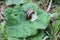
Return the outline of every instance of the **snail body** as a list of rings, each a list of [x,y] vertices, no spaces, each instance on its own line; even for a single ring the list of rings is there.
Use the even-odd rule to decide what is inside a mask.
[[[35,12],[31,9],[32,10],[28,10],[27,13],[27,19],[33,22],[34,21],[38,18],[37,13]]]

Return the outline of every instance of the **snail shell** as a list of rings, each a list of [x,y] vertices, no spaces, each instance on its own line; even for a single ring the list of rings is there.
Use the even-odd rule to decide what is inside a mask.
[[[1,12],[0,14],[0,22],[3,22],[4,18],[4,16]]]
[[[27,19],[31,21],[33,21],[37,19],[38,18],[37,13],[33,10],[31,9],[27,11]]]

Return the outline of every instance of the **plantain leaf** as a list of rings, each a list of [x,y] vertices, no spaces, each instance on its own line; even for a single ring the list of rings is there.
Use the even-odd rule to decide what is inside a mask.
[[[6,24],[5,27],[6,27],[6,32],[8,36],[13,36],[13,37],[23,37],[23,38],[26,38],[27,36],[35,35],[37,33],[37,29],[46,29],[47,26],[50,19],[50,18],[49,14],[44,11],[40,9],[40,10],[38,9],[37,5],[33,4],[33,3],[28,3],[23,5],[22,7],[20,7],[19,8],[16,6],[14,8],[13,7],[11,13],[9,14],[9,16],[6,17],[6,15],[8,15],[9,12],[5,12],[9,10],[7,8],[4,13],[7,20],[6,20]],[[38,19],[35,21],[34,22],[30,22],[29,20],[26,20],[26,14],[29,9],[32,9],[37,12],[38,15]],[[15,9],[15,8],[17,8]],[[16,10],[16,9],[18,9]],[[10,9],[9,9],[10,10]],[[9,17],[9,18],[8,18]]]

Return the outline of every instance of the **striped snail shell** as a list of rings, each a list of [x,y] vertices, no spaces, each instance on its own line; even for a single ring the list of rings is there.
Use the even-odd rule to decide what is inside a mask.
[[[6,23],[5,18],[4,20],[4,16],[0,11],[0,24],[4,26]]]
[[[0,23],[4,21],[4,17],[3,10],[4,9],[0,8]]]
[[[0,22],[3,22],[4,18],[4,16],[1,12],[0,14]]]
[[[33,10],[31,9],[27,11],[27,19],[31,21],[35,21],[38,17],[36,12]]]

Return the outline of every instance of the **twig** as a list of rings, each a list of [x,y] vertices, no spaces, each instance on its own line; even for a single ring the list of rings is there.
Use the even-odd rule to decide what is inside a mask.
[[[49,12],[50,8],[51,8],[52,0],[51,0],[48,7],[46,11]]]

